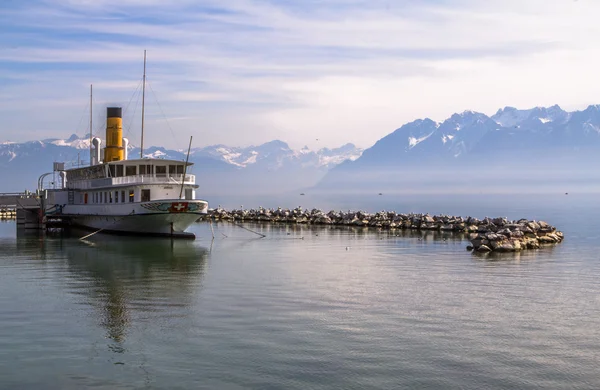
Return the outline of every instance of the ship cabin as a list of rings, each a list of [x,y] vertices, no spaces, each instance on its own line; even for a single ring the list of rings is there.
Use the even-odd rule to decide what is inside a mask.
[[[111,204],[145,202],[164,199],[179,199],[181,194],[181,199],[191,200],[195,199],[195,191],[198,187],[195,183],[195,176],[186,172],[193,163],[187,163],[182,161],[145,158],[141,159],[113,161],[81,168],[71,169],[61,172],[63,189],[69,192],[69,204]]]

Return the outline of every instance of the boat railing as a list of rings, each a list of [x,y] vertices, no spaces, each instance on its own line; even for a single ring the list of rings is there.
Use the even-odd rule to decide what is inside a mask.
[[[181,184],[184,175],[180,174],[165,174],[161,176],[157,175],[137,175],[118,177],[97,179],[79,180],[67,182],[67,187],[71,189],[91,189],[121,185],[155,184],[161,184],[172,185]],[[195,175],[186,174],[183,183],[192,185],[195,184]]]

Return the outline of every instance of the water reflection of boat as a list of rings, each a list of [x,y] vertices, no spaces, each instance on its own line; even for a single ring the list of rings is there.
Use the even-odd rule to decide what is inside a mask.
[[[100,315],[100,324],[107,329],[107,337],[118,343],[124,341],[134,313],[148,315],[170,315],[175,311],[187,306],[195,295],[195,291],[200,287],[208,252],[206,248],[200,247],[189,241],[181,241],[166,239],[145,239],[96,235],[93,242],[70,241],[65,250],[67,258],[71,292],[84,297],[85,303],[95,307]]]

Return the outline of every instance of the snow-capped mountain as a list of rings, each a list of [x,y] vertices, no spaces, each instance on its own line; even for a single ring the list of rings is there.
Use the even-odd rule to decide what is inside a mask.
[[[299,150],[293,150],[284,142],[276,140],[257,146],[243,147],[230,147],[223,145],[217,145],[200,148],[196,148],[192,150],[192,155],[201,156],[212,157],[241,168],[246,168],[255,165],[265,166],[268,170],[278,169],[289,164],[299,164],[304,167],[312,167],[328,169],[346,160],[356,160],[362,154],[363,150],[350,143],[334,149],[323,148],[316,151],[312,151],[306,146]]]
[[[449,172],[453,175],[473,176],[475,172],[487,171],[487,177],[496,179],[505,175],[514,177],[541,167],[547,170],[565,172],[572,170],[582,172],[600,163],[600,105],[593,105],[582,111],[566,112],[556,105],[548,108],[540,107],[524,110],[508,107],[499,110],[491,117],[484,114],[471,111],[455,114],[441,123],[437,123],[429,119],[420,119],[404,125],[379,141],[372,147],[365,150],[360,158],[342,163],[330,170],[320,185],[338,185],[342,181],[352,184],[358,180],[380,178],[389,179],[397,183],[406,182],[406,174],[420,172],[420,178],[429,177],[425,172]],[[442,179],[447,180],[451,175],[445,175]]]
[[[41,142],[50,143],[57,146],[66,146],[71,147],[77,149],[85,149],[89,150],[90,144],[89,133],[81,138],[80,138],[74,133],[71,137],[65,140],[61,139],[48,139]]]
[[[314,185],[332,167],[346,160],[354,160],[361,156],[362,150],[349,143],[337,149],[325,148],[315,151],[309,149],[293,150],[284,142],[277,140],[260,145],[242,148],[223,145],[216,145],[193,149],[189,160],[194,163],[193,170],[203,184],[210,183],[210,190],[242,190],[246,185],[255,190],[267,191],[275,189],[284,190]],[[67,139],[50,139],[22,143],[6,142],[0,144],[0,166],[7,175],[9,185],[4,191],[32,189],[40,175],[51,170],[53,161],[65,162],[67,168],[87,165],[89,161],[89,134],[81,137],[73,135]],[[187,150],[171,150],[160,147],[144,148],[144,157],[185,160]],[[138,157],[140,149],[129,144],[129,155]]]
[[[548,108],[540,107],[524,110],[519,110],[513,107],[506,107],[503,109],[499,109],[497,113],[490,118],[503,127],[519,127],[524,124],[535,125],[535,121],[541,122],[543,124],[550,123],[559,124],[564,123],[569,120],[571,114],[563,110],[557,105]]]
[[[328,169],[347,160],[353,161],[361,156],[363,149],[356,147],[353,143],[348,143],[338,148],[324,148],[314,151],[306,146],[299,150],[292,150],[286,142],[275,140],[257,146],[241,147],[233,147],[221,144],[191,149],[191,158],[202,157],[212,158],[240,168],[245,168],[255,165],[265,166],[272,170],[280,168],[290,164],[298,164],[304,167],[312,167]],[[67,139],[47,139],[38,142],[81,150],[89,150],[90,142],[88,134],[80,138],[75,133]],[[179,158],[187,151],[181,150],[169,150],[159,147],[151,147],[144,150],[144,157],[151,158]],[[130,144],[129,148],[131,155],[139,155],[139,149]],[[15,144],[6,141],[3,145]],[[87,153],[84,160],[88,160]]]
[[[372,147],[365,150],[359,159],[354,160],[354,164],[344,163],[348,167],[358,164],[371,165],[394,165],[406,159],[413,149],[417,148],[421,144],[429,139],[439,129],[439,124],[429,119],[419,119],[403,126],[380,140]]]

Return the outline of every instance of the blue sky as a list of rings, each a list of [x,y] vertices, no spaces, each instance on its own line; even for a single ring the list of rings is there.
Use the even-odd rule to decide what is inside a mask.
[[[139,144],[139,95],[135,92],[141,81],[143,50],[148,49],[147,144],[184,148],[191,134],[196,146],[220,143],[241,147],[280,138],[294,147],[332,147],[350,141],[366,148],[407,121],[426,116],[438,121],[468,108],[490,114],[507,105],[524,108],[556,104],[571,110],[600,102],[600,84],[596,82],[600,61],[600,27],[596,19],[600,12],[600,2],[589,0],[476,0],[332,0],[328,1],[206,0],[3,0],[0,4],[0,141],[20,141],[87,133],[89,84],[94,84],[95,134],[103,136],[104,109],[108,104],[129,107],[124,114],[125,132],[135,145]]]

